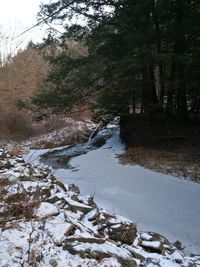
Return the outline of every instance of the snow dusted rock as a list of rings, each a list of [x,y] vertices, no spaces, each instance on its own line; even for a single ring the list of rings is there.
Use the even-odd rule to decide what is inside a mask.
[[[57,196],[53,196],[55,197],[48,198],[47,201],[48,202],[52,204],[54,204],[59,201],[60,201],[60,198]]]
[[[92,222],[93,221],[97,219],[98,218],[99,218],[100,213],[99,215],[99,210],[100,209],[96,208],[94,209],[90,212],[87,214],[87,217],[88,221]]]
[[[175,249],[182,250],[185,248],[183,247],[182,243],[178,240],[173,243],[173,244],[175,248]]]
[[[69,191],[71,191],[77,194],[80,194],[80,191],[78,187],[74,184],[70,184],[68,185],[67,186]]]
[[[167,251],[172,253],[174,251],[172,246],[171,246],[169,241],[163,236],[157,233],[150,232],[146,233],[145,232],[141,232],[140,235],[140,240],[139,242],[142,247],[149,251],[154,252],[160,253],[163,254]]]
[[[64,184],[58,180],[53,180],[55,181],[51,184],[56,185],[57,185],[57,186],[58,192],[60,187],[65,193],[67,190]]]
[[[154,259],[150,258],[148,258],[144,261],[144,265],[142,266],[147,267],[161,267],[160,263],[159,265],[159,260]]]
[[[82,243],[66,244],[64,248],[74,255],[79,255],[80,257],[85,259],[86,258],[90,259],[92,258],[98,260],[96,261],[100,261],[105,258],[109,258],[114,257],[112,258],[117,258],[121,264],[120,266],[126,267],[130,266],[131,267],[136,267],[137,265],[134,259],[132,258],[130,253],[125,249],[121,247],[118,247],[111,243],[106,241],[105,243],[99,243],[97,244],[96,242],[90,243]]]
[[[6,159],[6,154],[1,148],[0,155],[0,160],[2,160]]]
[[[182,266],[185,267],[196,267],[200,266],[200,263],[197,263],[196,265],[195,261],[191,260],[187,260],[189,261],[185,261]]]
[[[110,227],[108,232],[109,236],[112,240],[119,241],[126,244],[130,245],[133,244],[134,241],[137,235],[137,230],[135,224],[126,222],[126,223],[115,224]]]
[[[142,247],[149,251],[153,253],[153,252],[160,253],[162,254],[163,252],[163,246],[161,242],[159,241],[142,241],[141,244]]]
[[[72,200],[74,199],[67,198],[69,199],[65,198],[65,200],[68,205],[70,209],[70,210],[75,212],[80,211],[84,213],[86,213],[92,210],[94,208],[92,207],[76,201]]]
[[[141,232],[140,235],[140,239],[144,241],[160,241],[163,245],[166,244],[164,245],[168,245],[170,244],[168,240],[168,239],[161,235],[157,233],[151,232]]]
[[[76,242],[87,243],[94,244],[92,243],[99,244],[103,244],[105,243],[105,239],[92,237],[85,237],[79,236],[75,236],[73,237],[69,237],[65,239],[66,244]]]
[[[65,239],[70,233],[74,228],[74,225],[70,223],[65,222],[63,219],[63,215],[61,214],[56,217],[58,218],[49,219],[51,220],[46,221],[44,229],[49,233],[53,240],[56,244],[56,245],[60,244],[60,246]]]
[[[172,255],[171,253],[171,256],[172,260],[173,260],[178,263],[183,263],[184,261],[184,254],[180,251],[175,251],[175,253],[174,251]]]
[[[4,169],[8,169],[14,166],[12,165],[11,164],[9,161],[3,161],[5,162],[0,162],[0,170]]]
[[[54,205],[47,202],[41,202],[41,203],[38,209],[35,209],[34,214],[36,217],[40,217],[41,218],[46,217],[55,216],[59,214],[59,212],[58,208]]]
[[[145,233],[141,232],[140,235],[141,240],[147,241],[151,241],[152,239],[152,235],[148,234],[150,233],[143,232]]]

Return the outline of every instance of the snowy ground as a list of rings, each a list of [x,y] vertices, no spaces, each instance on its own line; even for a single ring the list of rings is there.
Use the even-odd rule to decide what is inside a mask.
[[[36,164],[32,165],[23,161],[20,156],[11,155],[5,148],[0,148],[0,157],[1,161],[0,168],[0,267],[95,267],[188,267],[196,267],[200,266],[200,256],[188,256],[164,237],[156,233],[150,232],[141,232],[137,231],[136,225],[130,221],[122,217],[110,213],[96,204],[93,198],[89,197],[83,197],[75,185],[65,185],[53,176],[49,169],[45,169]]]
[[[120,143],[118,130],[116,133],[107,142],[104,146],[96,150],[91,151],[86,154],[74,158],[69,162],[73,169],[60,169],[54,170],[54,174],[60,178],[65,183],[76,183],[80,188],[82,193],[86,195],[90,194],[94,196],[96,201],[116,214],[120,214],[136,222],[140,230],[155,231],[164,235],[172,241],[180,240],[186,247],[186,251],[196,253],[200,252],[200,192],[200,184],[198,184],[170,176],[150,171],[139,166],[124,165],[120,164],[117,155],[123,153],[125,147]]]

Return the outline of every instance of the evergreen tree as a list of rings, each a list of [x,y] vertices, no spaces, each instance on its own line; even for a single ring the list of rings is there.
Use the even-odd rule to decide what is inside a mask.
[[[119,114],[128,114],[131,110],[135,111],[136,105],[141,104],[141,111],[150,113],[155,110],[166,111],[170,114],[178,114],[183,117],[187,117],[188,111],[199,112],[200,104],[199,82],[200,80],[198,66],[199,61],[200,7],[199,1],[185,0],[97,0],[60,0],[51,4],[42,6],[40,14],[51,16],[51,21],[62,21],[66,32],[56,42],[57,51],[49,59],[52,67],[48,77],[44,82],[43,88],[33,98],[34,104],[45,108],[49,107],[55,112],[69,110],[73,105],[90,100],[100,109],[106,113]],[[88,51],[82,54],[71,55],[66,40],[76,40]],[[68,20],[77,21],[69,25]]]

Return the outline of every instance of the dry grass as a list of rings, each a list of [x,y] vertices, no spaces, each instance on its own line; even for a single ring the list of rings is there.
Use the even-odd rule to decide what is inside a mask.
[[[3,220],[9,220],[9,219],[14,217],[16,219],[20,218],[24,218],[28,220],[30,220],[34,217],[33,216],[34,209],[38,207],[39,205],[35,200],[34,202],[24,203],[20,202],[18,203],[14,203],[10,204],[6,210],[6,211],[3,212],[3,214],[1,214],[1,217],[3,217]]]
[[[27,200],[27,195],[23,192],[21,193],[17,193],[10,195],[9,196],[5,198],[5,203],[10,204],[15,204],[13,203],[17,204],[15,203],[26,202]]]
[[[7,178],[0,178],[0,190],[11,185],[13,183]]]
[[[33,213],[35,208],[39,207],[40,202],[41,202],[39,198],[37,198],[33,200],[32,201],[30,197],[26,192],[22,192],[10,194],[9,190],[10,186],[14,183],[8,180],[10,179],[6,178],[1,178],[0,181],[0,202],[4,204],[5,210],[0,213],[0,224],[3,224],[2,225],[6,222],[10,221],[14,218],[15,219],[24,218],[30,221],[33,217]]]
[[[24,192],[20,193],[16,193],[9,195],[6,197],[5,197],[7,192],[4,192],[4,195],[2,200],[2,193],[0,197],[2,201],[3,200],[4,200],[5,205],[6,209],[1,214],[0,212],[1,221],[8,221],[12,218],[18,219],[20,218],[24,218],[28,220],[31,220],[33,217],[33,213],[35,208],[39,207],[40,201],[38,200],[31,201],[28,195]]]
[[[66,138],[66,140],[57,141],[55,140],[50,140],[52,141],[46,140],[41,140],[34,143],[31,147],[31,149],[49,149],[62,146],[66,146],[69,145],[74,144],[70,138]]]
[[[22,148],[16,145],[14,145],[8,150],[10,151],[8,151],[11,156],[18,156],[22,155],[23,150],[22,149]]]
[[[200,182],[200,174],[199,161],[191,159],[187,150],[185,153],[181,153],[163,150],[144,147],[129,147],[126,152],[121,158],[121,160],[124,164],[129,163],[134,164],[138,164],[150,169],[167,174],[170,174],[189,179],[196,182]]]
[[[3,201],[6,194],[7,194],[8,190],[8,189],[12,184],[12,182],[7,178],[0,178],[0,201]]]
[[[39,140],[41,141],[38,141],[31,146],[31,149],[48,149],[56,147],[56,143],[53,141],[43,140]]]
[[[79,143],[85,142],[88,138],[90,134],[90,131],[86,131],[86,129],[84,132],[80,130],[73,130],[69,128],[70,129],[65,129],[60,131],[58,130],[57,134],[55,134],[48,140],[44,138],[33,143],[34,144],[30,147],[33,149],[46,149],[53,148],[61,146],[65,146],[72,145]]]
[[[22,112],[13,112],[9,111],[11,112],[5,112],[1,113],[0,118],[0,137],[1,139],[10,140],[8,139],[17,140],[21,140],[29,137],[33,135],[34,134],[34,130],[32,126],[32,123],[31,116]]]

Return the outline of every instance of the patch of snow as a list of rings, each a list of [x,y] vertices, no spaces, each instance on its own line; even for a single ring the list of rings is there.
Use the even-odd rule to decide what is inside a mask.
[[[172,255],[171,253],[171,259],[177,262],[182,263],[184,259],[184,257],[183,253],[179,251],[175,251]]]
[[[65,222],[63,217],[61,220],[60,219],[59,221],[57,216],[56,218],[52,220],[48,220],[45,224],[45,231],[49,231],[48,232],[51,236],[55,242],[57,242],[61,243],[64,238],[66,238],[65,234],[69,232],[72,228],[72,224]]]
[[[140,236],[142,240],[148,241],[151,240],[152,236],[150,234],[146,233],[142,233]]]
[[[40,217],[44,217],[56,215],[58,214],[58,208],[54,205],[50,203],[46,202],[41,202],[41,203],[38,209],[35,209],[34,214],[35,216]]]

